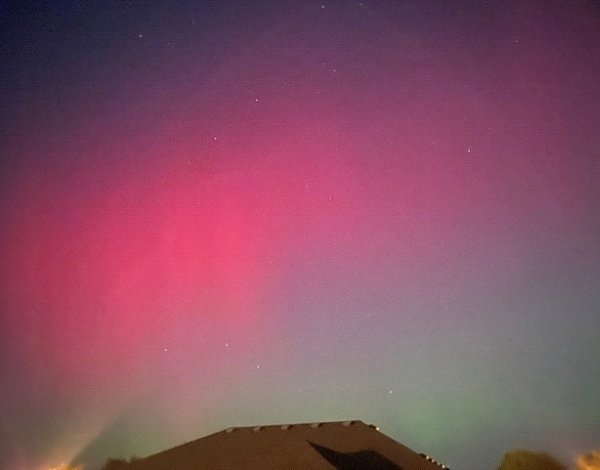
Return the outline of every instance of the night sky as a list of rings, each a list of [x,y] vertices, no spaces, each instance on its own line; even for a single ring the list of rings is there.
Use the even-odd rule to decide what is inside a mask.
[[[600,7],[596,1],[534,2],[304,1],[300,2],[8,1],[0,2],[0,469],[28,470],[66,463],[94,470],[109,457],[144,456],[234,425],[362,419],[418,452],[425,452],[455,470],[495,469],[505,452],[516,447],[547,451],[566,462],[600,445]]]

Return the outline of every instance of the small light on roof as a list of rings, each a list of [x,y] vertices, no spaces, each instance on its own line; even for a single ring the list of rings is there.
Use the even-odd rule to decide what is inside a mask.
[[[426,454],[422,453],[419,454],[428,461],[438,466],[442,469],[444,470],[448,470],[450,469],[446,466],[440,463],[431,457]]]
[[[257,426],[253,428],[253,432],[258,432],[262,430],[264,428],[261,426]]]
[[[314,428],[319,428],[321,425],[321,423],[313,423],[309,425],[311,426],[309,427]]]
[[[235,428],[228,428],[224,431],[227,433],[231,433],[234,432]]]
[[[282,430],[288,430],[293,426],[289,424],[285,424],[287,425],[283,425],[279,428]]]
[[[342,423],[344,427],[345,426],[348,427],[348,426],[352,426],[354,423],[354,421],[346,421]]]

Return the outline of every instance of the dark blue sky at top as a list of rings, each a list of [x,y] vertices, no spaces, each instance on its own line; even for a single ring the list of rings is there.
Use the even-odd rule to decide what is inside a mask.
[[[378,424],[386,434],[457,469],[495,468],[505,451],[518,447],[550,451],[566,462],[600,443],[600,288],[600,10],[596,1],[542,2],[324,1],[299,2],[201,1],[0,1],[0,347],[1,396],[0,467],[19,470],[73,463],[92,470],[110,456],[146,455],[230,426],[357,419]]]

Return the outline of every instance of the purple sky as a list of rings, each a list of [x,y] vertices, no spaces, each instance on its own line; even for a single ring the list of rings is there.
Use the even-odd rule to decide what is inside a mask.
[[[234,425],[358,419],[377,424],[385,434],[458,470],[495,469],[505,451],[518,447],[549,451],[566,462],[600,444],[600,9],[597,2],[365,2],[164,2],[11,1],[0,3],[0,373],[0,469],[35,470],[65,462],[93,470],[109,457],[143,456]]]

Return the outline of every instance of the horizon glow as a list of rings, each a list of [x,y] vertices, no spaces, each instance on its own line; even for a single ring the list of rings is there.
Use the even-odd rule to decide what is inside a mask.
[[[495,468],[505,452],[516,447],[547,451],[568,462],[600,443],[600,301],[600,83],[600,11],[592,1],[564,7],[516,1],[503,5],[361,2],[181,2],[176,5],[56,3],[0,6],[4,47],[0,195],[0,332],[3,376],[0,415],[8,427],[0,433],[0,468],[44,468],[65,463],[94,470],[110,457],[144,456],[235,425],[359,419],[377,424],[386,435],[455,469]]]

